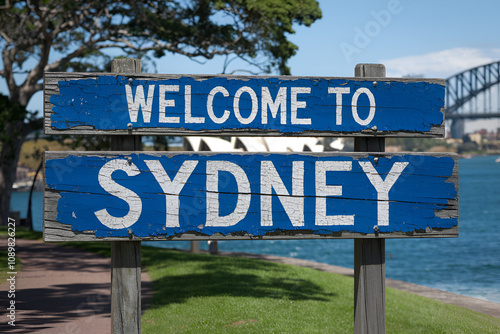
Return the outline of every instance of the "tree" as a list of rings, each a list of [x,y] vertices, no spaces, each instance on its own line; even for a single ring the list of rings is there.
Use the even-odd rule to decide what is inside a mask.
[[[148,56],[159,58],[170,52],[196,59],[211,59],[217,56],[226,56],[226,65],[236,58],[246,61],[260,72],[289,74],[288,60],[295,54],[297,47],[287,39],[288,34],[294,34],[293,23],[309,26],[322,15],[316,0],[148,0],[138,1],[92,0],[86,1],[46,0],[0,1],[0,43],[3,65],[0,74],[5,80],[10,94],[8,101],[1,100],[2,124],[0,191],[2,198],[0,202],[1,224],[6,224],[13,180],[21,145],[27,134],[38,125],[26,110],[26,106],[33,95],[42,89],[43,73],[47,71],[103,71],[110,58],[106,50],[119,50],[123,56],[143,57]],[[15,81],[22,77],[22,82]]]

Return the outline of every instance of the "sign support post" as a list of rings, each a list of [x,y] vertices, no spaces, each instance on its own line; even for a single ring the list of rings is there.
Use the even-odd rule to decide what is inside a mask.
[[[354,276],[355,280],[354,293],[354,334],[369,333],[385,333],[386,329],[385,312],[385,239],[381,238],[366,239],[354,239]],[[354,152],[385,152],[385,137],[356,137],[354,144]],[[355,77],[385,77],[385,66],[381,64],[358,64],[355,68]],[[376,222],[374,222],[374,229],[375,235],[377,235],[378,227]]]
[[[141,241],[111,241],[111,303],[112,333],[141,333]],[[141,136],[137,135],[124,135],[122,136],[111,136],[111,149],[114,151],[141,151]],[[138,59],[127,59],[113,59],[111,69],[113,73],[141,73],[141,61]]]

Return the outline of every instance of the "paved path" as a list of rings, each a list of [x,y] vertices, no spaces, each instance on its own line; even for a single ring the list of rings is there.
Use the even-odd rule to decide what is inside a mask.
[[[16,239],[16,254],[22,261],[22,268],[16,277],[16,327],[6,326],[6,317],[2,310],[2,321],[0,325],[0,333],[73,333],[111,333],[110,302],[111,276],[110,259],[94,254],[71,248],[35,241]],[[151,281],[148,274],[142,273],[142,288],[143,306],[152,294]],[[7,283],[1,283],[0,288],[2,309],[4,309],[8,287]]]

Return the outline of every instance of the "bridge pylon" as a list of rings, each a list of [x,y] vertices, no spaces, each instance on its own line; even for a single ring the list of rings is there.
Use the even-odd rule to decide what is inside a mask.
[[[464,119],[453,119],[451,123],[451,125],[450,134],[451,138],[463,138],[464,134],[465,134],[464,127]]]

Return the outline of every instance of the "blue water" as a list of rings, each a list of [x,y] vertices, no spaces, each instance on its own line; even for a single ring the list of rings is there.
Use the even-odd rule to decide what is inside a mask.
[[[500,303],[500,163],[495,163],[496,155],[459,160],[459,237],[451,239],[402,239],[386,241],[386,277],[423,285],[464,295]],[[304,240],[264,241],[219,241],[219,251],[238,251],[262,253],[299,258],[353,268],[354,256],[354,240]],[[35,192],[33,203],[34,229],[42,230],[42,192]],[[11,204],[12,210],[21,212],[21,217],[25,217],[29,193],[14,193]],[[160,247],[189,248],[189,242],[144,242]],[[201,247],[207,249],[206,243],[201,241]]]

